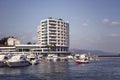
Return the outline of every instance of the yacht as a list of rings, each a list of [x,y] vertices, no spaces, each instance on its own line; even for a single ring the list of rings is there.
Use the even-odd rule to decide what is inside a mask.
[[[6,62],[9,67],[14,67],[27,66],[29,65],[29,61],[28,61],[26,56],[24,55],[15,55],[13,56],[8,60]]]
[[[31,54],[27,56],[27,58],[29,62],[31,65],[35,65],[39,63],[39,59],[37,55],[33,54]]]
[[[47,61],[51,61],[56,62],[58,60],[58,56],[54,54],[48,54],[47,59]]]

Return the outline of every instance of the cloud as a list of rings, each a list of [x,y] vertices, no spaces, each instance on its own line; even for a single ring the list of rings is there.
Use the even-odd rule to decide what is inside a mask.
[[[89,19],[85,19],[87,20],[83,21],[82,26],[86,27],[89,26],[90,20]]]
[[[113,21],[106,18],[105,17],[102,21],[103,24],[114,26],[116,25],[120,25],[120,21]]]
[[[74,17],[70,17],[71,20],[79,20],[79,17],[75,16]]]
[[[102,20],[103,25],[104,24],[109,24],[110,23],[109,19],[105,18]]]
[[[28,39],[26,38],[28,37],[24,35],[20,37],[22,40]]]
[[[114,33],[106,35],[109,37],[120,37],[120,34]]]
[[[0,31],[0,36],[2,34]]]
[[[32,37],[33,42],[34,41],[37,41],[37,37]]]
[[[82,24],[82,26],[86,26],[84,27],[89,26],[89,24],[85,22],[85,23]]]
[[[114,21],[110,24],[115,25],[120,25],[120,22]]]

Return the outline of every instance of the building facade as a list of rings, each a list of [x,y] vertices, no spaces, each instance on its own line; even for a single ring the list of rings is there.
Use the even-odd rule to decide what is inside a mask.
[[[19,45],[20,44],[20,40],[18,38],[14,37],[9,37],[7,40],[7,45],[11,46],[15,45]]]
[[[69,50],[69,24],[68,22],[61,19],[56,19],[49,17],[51,18],[44,19],[46,20],[41,20],[40,25],[39,27],[38,25],[38,32],[37,30],[38,38],[38,43],[41,47],[41,48],[45,49],[43,48],[48,48],[48,50],[53,51],[64,52],[68,52]]]

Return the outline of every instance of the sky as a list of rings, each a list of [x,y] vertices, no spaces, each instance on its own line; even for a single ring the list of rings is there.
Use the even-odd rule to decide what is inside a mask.
[[[108,52],[116,52],[120,53],[120,0],[0,0],[0,38],[11,36],[14,36],[20,39],[22,44],[28,42],[37,43],[37,28],[40,24],[40,21],[49,17],[57,18],[59,19],[60,18],[64,20],[69,22],[70,28],[70,48],[80,49],[95,50],[100,50]]]

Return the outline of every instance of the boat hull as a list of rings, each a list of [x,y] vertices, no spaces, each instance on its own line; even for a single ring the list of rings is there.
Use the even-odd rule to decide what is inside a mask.
[[[26,66],[30,65],[29,61],[22,61],[18,62],[7,62],[7,65],[10,67],[19,67]]]
[[[2,67],[6,66],[6,65],[4,61],[0,61],[0,67]]]
[[[90,62],[86,61],[76,60],[75,63],[78,64],[88,64]]]
[[[31,65],[35,65],[39,63],[39,61],[37,60],[31,60],[30,63]]]

